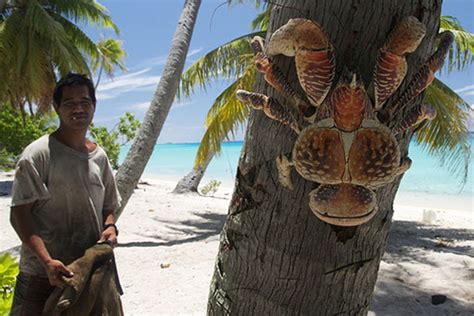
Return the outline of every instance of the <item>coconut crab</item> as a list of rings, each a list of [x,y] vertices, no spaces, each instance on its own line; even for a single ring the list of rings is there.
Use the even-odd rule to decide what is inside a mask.
[[[425,64],[421,66],[407,87],[389,109],[382,108],[404,80],[407,70],[406,55],[415,51],[425,35],[425,26],[413,16],[401,20],[391,32],[380,50],[373,73],[373,82],[369,89],[373,97],[369,96],[363,84],[355,74],[341,75],[337,84],[332,88],[335,76],[335,59],[334,49],[325,31],[315,22],[305,19],[292,19],[273,34],[265,48],[263,38],[255,37],[251,43],[255,56],[255,65],[258,71],[262,72],[266,81],[287,99],[293,110],[279,103],[276,99],[262,94],[239,90],[236,97],[253,108],[263,111],[270,118],[289,126],[299,135],[293,147],[291,160],[282,154],[276,160],[280,183],[292,190],[290,173],[293,166],[304,179],[321,184],[309,194],[309,205],[313,213],[320,219],[331,224],[341,226],[356,226],[369,221],[377,211],[374,189],[389,183],[409,169],[412,161],[407,157],[402,157],[395,135],[425,120],[432,120],[437,113],[432,106],[425,104],[414,106],[397,125],[391,129],[382,123],[388,121],[401,108],[426,89],[434,79],[434,74],[442,65],[453,39],[452,32],[441,32],[438,48]],[[279,54],[294,57],[299,82],[308,99],[297,94],[270,57]],[[303,119],[294,118],[294,111]]]

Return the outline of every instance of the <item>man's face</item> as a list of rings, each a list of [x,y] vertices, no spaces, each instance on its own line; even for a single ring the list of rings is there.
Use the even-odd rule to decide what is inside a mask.
[[[61,122],[61,125],[73,130],[86,130],[92,121],[95,110],[95,102],[90,98],[88,88],[85,86],[69,86],[63,88],[61,101],[59,105],[55,105],[56,112],[57,112]]]

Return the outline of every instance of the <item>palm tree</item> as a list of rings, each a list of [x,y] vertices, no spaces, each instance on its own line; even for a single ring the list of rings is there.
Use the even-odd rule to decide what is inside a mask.
[[[215,315],[278,315],[295,314],[328,315],[363,315],[367,314],[377,275],[378,268],[385,248],[393,213],[393,202],[401,177],[376,191],[378,211],[373,219],[365,224],[353,227],[343,227],[333,226],[319,220],[313,215],[308,206],[308,194],[315,188],[315,184],[295,176],[294,191],[284,189],[278,182],[275,159],[279,154],[289,152],[295,141],[295,136],[290,129],[271,121],[260,111],[251,111],[243,150],[236,177],[236,185],[222,233],[208,300],[208,315]],[[426,27],[426,36],[416,53],[417,59],[426,60],[431,55],[440,21],[440,1],[417,0],[401,5],[397,1],[388,0],[359,2],[348,5],[343,1],[326,0],[314,1],[287,0],[285,6],[271,11],[269,32],[273,32],[290,18],[303,17],[318,21],[330,36],[341,71],[344,65],[349,64],[360,73],[365,69],[365,80],[370,76],[374,58],[396,20],[409,15],[418,15]],[[280,58],[275,60],[283,73],[296,78],[294,64],[289,58]],[[260,75],[253,90],[268,94],[273,94]],[[406,154],[412,133],[399,134],[401,151]],[[408,65],[411,69],[416,68],[417,61],[409,58]],[[413,105],[420,104],[420,97]],[[407,81],[414,76],[410,72]],[[398,117],[392,124],[400,122]]]
[[[79,0],[75,1],[55,0],[11,0],[0,3],[0,65],[0,103],[8,102],[24,111],[25,104],[37,104],[41,110],[47,109],[51,103],[53,90],[56,79],[56,74],[63,75],[71,71],[90,74],[88,59],[97,60],[104,56],[104,52],[79,28],[78,23],[88,23],[111,28],[118,34],[119,30],[112,21],[104,6],[93,0]]]
[[[101,38],[97,44],[97,48],[99,53],[91,58],[91,69],[93,73],[98,73],[97,79],[95,85],[96,89],[100,82],[103,71],[108,77],[112,78],[114,71],[116,67],[123,71],[127,70],[124,63],[125,52],[122,48],[122,42],[118,40],[111,38],[103,39]]]
[[[236,91],[240,89],[250,90],[255,82],[256,74],[254,63],[254,56],[249,44],[253,36],[265,36],[270,11],[268,6],[265,11],[257,16],[251,26],[255,32],[243,36],[233,40],[211,51],[190,66],[183,75],[179,91],[181,95],[188,97],[193,93],[196,86],[205,89],[212,80],[222,77],[237,79],[218,96],[210,109],[205,123],[206,131],[201,141],[196,157],[195,164],[190,172],[180,180],[172,193],[183,193],[196,192],[207,168],[215,154],[219,154],[221,150],[221,142],[225,139],[229,139],[228,134],[233,135],[236,129],[244,125],[248,118],[249,108],[235,98]],[[258,0],[255,6],[259,7]]]
[[[238,78],[217,97],[210,109],[205,123],[206,131],[200,143],[193,168],[190,172],[179,181],[173,192],[177,193],[196,192],[200,182],[213,156],[221,152],[221,142],[225,139],[230,139],[229,134],[233,135],[236,129],[244,125],[247,120],[249,109],[235,98],[235,92],[239,89],[250,90],[255,81],[254,58],[249,43],[251,38],[255,36],[265,37],[271,6],[268,4],[265,11],[259,14],[252,23],[251,28],[260,30],[235,39],[211,51],[198,60],[183,74],[180,89],[180,95],[187,97],[193,93],[196,86],[205,89],[211,81],[223,77],[233,77]],[[470,147],[468,130],[465,123],[469,116],[470,107],[462,98],[439,80],[435,80],[425,93],[425,102],[434,105],[440,114],[435,119],[416,134],[416,140],[432,155],[438,157],[443,164],[447,165],[450,170],[463,176],[463,184],[466,180],[470,155]],[[455,34],[455,43],[449,55],[446,68],[449,72],[454,69],[462,70],[469,64],[473,62],[474,46],[474,35],[464,30],[457,19],[450,16],[441,16],[440,32],[448,29]],[[259,1],[256,1],[256,7],[259,8]]]
[[[123,163],[119,168],[116,177],[118,188],[122,198],[122,205],[117,215],[121,214],[139,180],[152,153],[156,142],[170,109],[179,85],[180,78],[185,62],[186,57],[191,39],[201,0],[186,0],[173,38],[171,47],[163,73],[153,99],[143,121],[140,129]]]

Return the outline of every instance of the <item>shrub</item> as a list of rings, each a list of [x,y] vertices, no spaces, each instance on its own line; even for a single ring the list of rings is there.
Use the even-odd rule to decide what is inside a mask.
[[[208,196],[212,196],[215,194],[219,187],[222,181],[212,180],[207,184],[205,185],[201,188],[201,194],[204,195]]]
[[[6,253],[0,256],[0,315],[8,315],[9,310],[10,311],[13,298],[13,291],[15,286],[16,278],[19,272],[19,266],[16,260],[12,257],[10,253]]]

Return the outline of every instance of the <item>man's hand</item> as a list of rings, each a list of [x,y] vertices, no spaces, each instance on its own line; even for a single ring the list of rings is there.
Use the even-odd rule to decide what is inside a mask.
[[[45,264],[46,270],[50,284],[53,286],[61,287],[61,289],[65,285],[63,279],[62,281],[62,276],[68,277],[72,277],[74,275],[72,271],[67,268],[62,262],[58,260],[51,259],[45,262]]]
[[[111,246],[115,247],[117,244],[118,243],[117,238],[117,233],[114,227],[112,226],[110,226],[103,231],[99,240],[98,239],[98,243],[108,242]]]

